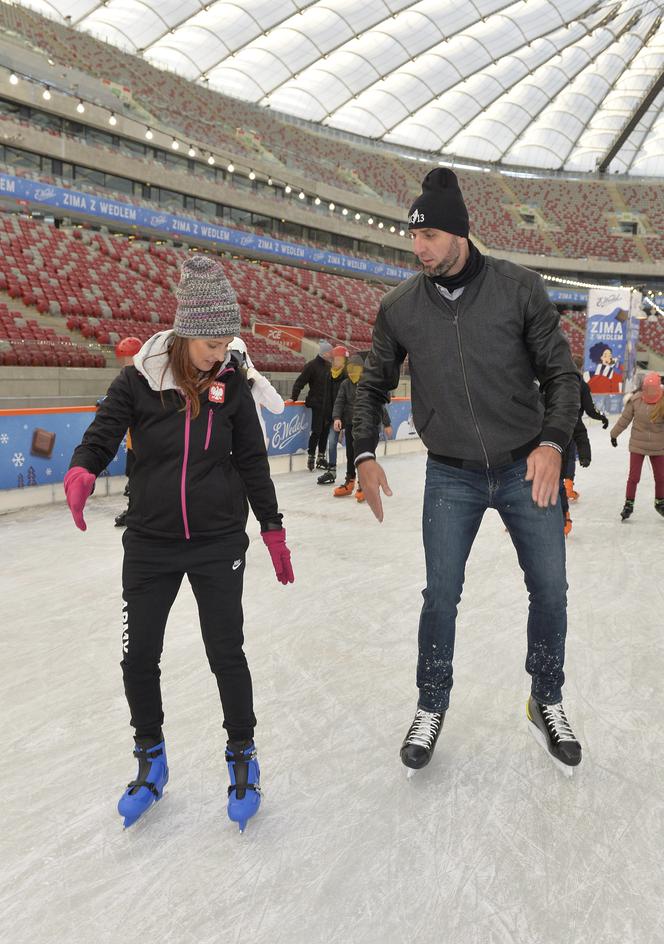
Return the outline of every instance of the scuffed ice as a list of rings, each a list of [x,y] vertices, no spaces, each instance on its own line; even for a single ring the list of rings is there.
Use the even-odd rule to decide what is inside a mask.
[[[2,832],[0,919],[3,940],[24,944],[407,944],[656,944],[664,939],[661,898],[664,766],[660,720],[664,706],[664,600],[655,560],[664,539],[664,523],[652,508],[653,486],[646,466],[634,516],[626,526],[620,522],[627,449],[611,450],[601,430],[592,429],[593,466],[579,471],[569,550],[570,614],[564,704],[584,748],[584,763],[568,782],[527,734],[524,708],[529,680],[524,671],[527,596],[511,542],[494,512],[487,513],[469,563],[459,617],[451,707],[434,761],[411,782],[403,776],[397,753],[416,706],[415,665],[423,572],[420,527],[424,458],[417,456],[390,460],[386,467],[395,493],[381,528],[356,501],[334,499],[306,473],[277,479],[298,581],[287,589],[277,584],[254,523],[248,561],[246,603],[247,650],[254,677],[265,804],[242,838],[225,816],[226,777],[217,693],[195,622],[193,597],[186,582],[172,613],[162,666],[171,779],[164,800],[125,834],[114,806],[135,768],[121,682],[120,533],[112,525],[123,499],[91,501],[87,534],[76,532],[63,506],[0,518],[3,552],[0,687],[2,694]]]

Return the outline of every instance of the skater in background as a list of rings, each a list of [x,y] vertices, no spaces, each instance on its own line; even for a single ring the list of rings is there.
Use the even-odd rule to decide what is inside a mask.
[[[312,473],[316,467],[322,470],[326,468],[326,449],[331,420],[331,404],[329,398],[329,387],[330,365],[332,354],[332,345],[325,341],[321,341],[318,355],[307,363],[293,385],[291,397],[292,402],[297,401],[303,388],[308,385],[309,389],[304,405],[311,410],[311,433],[309,438],[307,467]]]
[[[353,495],[356,481],[354,444],[353,439],[353,416],[358,385],[362,377],[365,362],[360,354],[350,356],[346,369],[348,376],[341,385],[333,409],[333,425],[335,430],[339,435],[343,429],[345,433],[347,468],[345,483],[334,490],[334,497],[349,497]],[[386,436],[391,437],[392,433],[389,415],[384,404],[381,413],[381,422],[385,430]],[[363,492],[359,488],[356,494],[357,501],[361,503],[365,500]]]
[[[228,349],[245,373],[256,407],[257,416],[263,433],[266,449],[269,444],[265,422],[262,415],[262,407],[276,415],[283,413],[285,406],[283,399],[268,379],[255,368],[248,352],[246,344],[241,338],[235,337],[231,342]]]
[[[571,459],[575,466],[577,454],[582,469],[590,466],[592,458],[591,446],[585,425],[580,414],[574,429],[571,440],[567,447],[563,459],[563,468],[569,469]],[[570,514],[569,505],[570,501],[567,486],[567,479],[564,478],[561,482],[560,492],[564,523],[564,533],[567,538],[572,530],[573,521]]]
[[[625,405],[623,412],[610,433],[612,446],[617,447],[618,436],[632,424],[632,428],[629,442],[630,462],[625,503],[620,515],[624,522],[633,514],[637,489],[646,455],[650,460],[655,482],[655,510],[664,518],[664,392],[659,374],[652,371],[645,376],[641,389],[634,393]]]
[[[403,764],[420,769],[430,761],[448,709],[452,680],[457,609],[462,593],[466,562],[487,507],[497,509],[510,532],[529,593],[527,670],[532,680],[527,709],[529,728],[553,758],[567,770],[581,762],[581,747],[570,727],[562,703],[567,615],[565,544],[559,498],[563,454],[576,423],[580,406],[579,379],[555,309],[539,276],[527,268],[481,254],[469,239],[468,213],[454,172],[438,167],[425,177],[423,191],[410,208],[409,223],[414,250],[423,270],[384,295],[375,324],[371,351],[357,395],[353,420],[357,469],[364,494],[379,522],[384,517],[380,492],[391,495],[385,472],[374,458],[381,407],[397,384],[405,357],[409,356],[414,422],[429,453],[424,497],[423,530],[427,577],[420,622],[417,680],[419,695],[415,716],[400,750]],[[490,659],[481,666],[487,675],[487,696],[490,704],[492,683]],[[542,406],[536,380],[544,394]]]
[[[127,514],[129,509],[130,491],[130,478],[135,459],[132,445],[131,432],[128,428],[126,435],[126,455],[125,474],[127,481],[123,494],[128,500],[127,508],[115,517],[115,527],[125,527]],[[133,366],[133,358],[140,350],[142,343],[138,338],[131,336],[120,340],[116,345],[115,354],[122,367]]]
[[[577,453],[576,441],[578,436],[585,437],[588,453],[590,449],[586,430],[584,425],[583,432],[578,431],[578,423],[573,436],[568,446],[563,460],[564,480],[564,486],[567,499],[567,511],[570,502],[576,502],[580,497],[575,488],[575,472]],[[583,414],[602,423],[603,429],[607,429],[609,424],[608,418],[596,408],[590,388],[583,377],[583,358],[577,354],[573,359],[580,376],[580,393],[581,405],[578,420],[582,422]]]
[[[349,351],[344,346],[338,346],[332,349],[332,360],[328,382],[329,387],[326,396],[326,404],[334,405],[341,385],[346,378],[346,368]],[[337,456],[340,434],[331,423],[327,446],[327,469],[317,480],[317,484],[322,485],[335,484],[337,471]]]
[[[123,539],[123,679],[134,731],[138,773],[122,796],[117,807],[128,827],[161,797],[168,778],[159,667],[167,618],[186,574],[195,595],[207,657],[218,684],[228,738],[226,753],[230,777],[228,815],[242,827],[260,806],[259,771],[255,745],[252,683],[243,648],[242,594],[247,540],[247,498],[258,520],[279,582],[294,582],[292,566],[254,402],[245,378],[226,348],[240,329],[240,309],[220,261],[200,253],[187,259],[181,270],[174,329],[154,334],[112,384],[96,416],[73,455],[64,483],[67,500],[78,529],[87,530],[82,511],[99,475],[114,456],[126,429],[131,426],[136,459],[132,475],[132,498]]]

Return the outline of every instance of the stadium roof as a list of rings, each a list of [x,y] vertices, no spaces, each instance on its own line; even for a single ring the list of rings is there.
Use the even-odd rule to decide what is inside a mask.
[[[517,0],[215,0],[26,0],[26,6],[143,56],[158,67],[170,69],[234,97],[357,134],[457,158],[572,171],[593,171],[611,156],[610,171],[664,177],[664,32],[662,3],[651,0]]]

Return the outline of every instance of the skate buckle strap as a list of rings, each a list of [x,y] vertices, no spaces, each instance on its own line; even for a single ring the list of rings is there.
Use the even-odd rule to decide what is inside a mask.
[[[155,784],[149,781],[143,780],[136,780],[128,783],[128,789],[132,789],[136,788],[145,787],[149,789],[158,800],[159,798],[159,794]]]
[[[136,746],[133,752],[134,757],[138,759],[145,758],[152,760],[162,755],[163,751],[161,747],[157,748],[156,747],[147,749],[139,746]]]
[[[551,735],[557,743],[564,742],[577,742],[563,709],[562,702],[555,705],[540,705],[541,712]]]

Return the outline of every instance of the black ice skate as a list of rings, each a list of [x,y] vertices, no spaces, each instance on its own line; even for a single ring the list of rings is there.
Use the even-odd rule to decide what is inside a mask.
[[[627,499],[623,508],[621,512],[621,517],[623,521],[627,520],[632,514],[634,509],[634,501]]]
[[[120,514],[115,517],[115,527],[126,527],[126,520],[128,509],[124,509]]]
[[[328,468],[328,464],[326,458],[324,454],[319,453],[316,462],[315,468],[318,470],[324,470]]]
[[[526,706],[526,712],[529,722],[529,728],[537,741],[550,755],[566,776],[572,776],[573,768],[581,763],[582,755],[581,745],[577,740],[565,715],[562,703],[554,705],[543,705],[537,702],[531,695]]]
[[[429,712],[418,708],[401,748],[400,755],[403,764],[411,770],[417,770],[426,766],[430,761],[433,755],[436,743],[444,722],[445,712]]]
[[[333,484],[336,480],[336,466],[329,466],[327,470],[322,475],[318,477],[317,484],[322,485],[326,485]]]
[[[658,513],[664,517],[664,499],[655,499],[655,504],[654,502],[655,509]]]
[[[315,468],[316,462],[315,454],[308,453],[307,462],[307,469],[311,472],[313,472]]]

